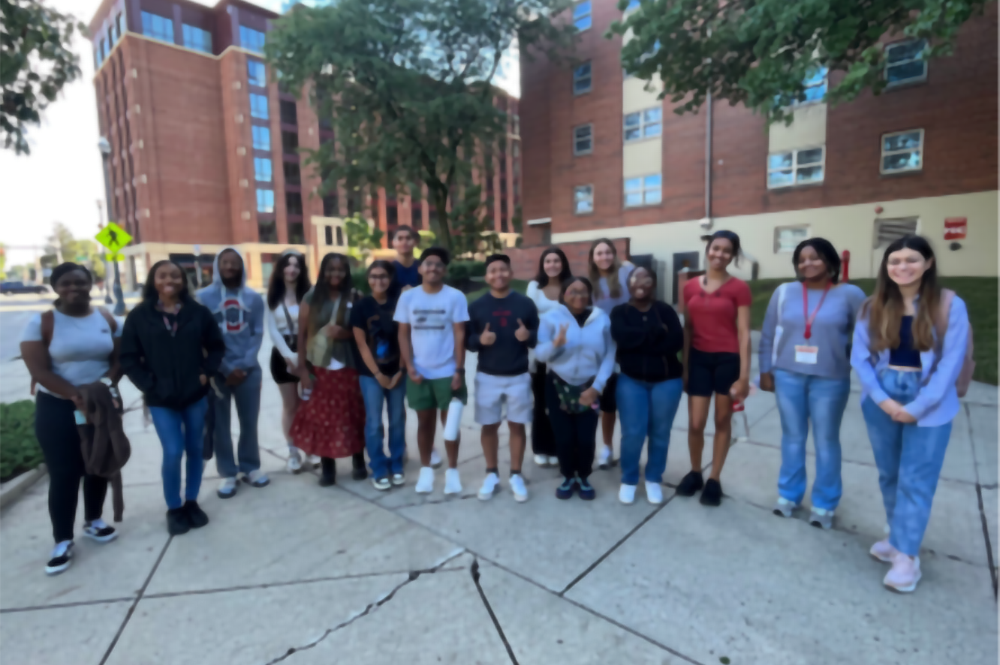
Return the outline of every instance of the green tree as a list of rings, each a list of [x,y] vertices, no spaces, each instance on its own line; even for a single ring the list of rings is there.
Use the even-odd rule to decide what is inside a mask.
[[[26,139],[26,124],[39,125],[41,112],[53,101],[64,86],[80,76],[79,57],[68,48],[75,33],[85,34],[85,27],[71,15],[61,13],[45,6],[37,0],[0,0],[2,15],[2,29],[0,33],[0,82],[2,86],[2,106],[0,110],[0,128],[4,135],[4,148],[13,148],[17,154],[29,154],[30,149]]]
[[[886,53],[879,39],[886,35],[926,40],[925,59],[951,54],[956,33],[964,22],[981,13],[988,0],[639,0],[639,7],[622,21],[613,23],[607,36],[631,33],[633,37],[621,50],[624,69],[647,81],[658,75],[664,83],[663,95],[680,104],[675,112],[695,111],[703,105],[708,93],[733,105],[741,103],[771,120],[791,122],[794,102],[806,100],[806,81],[824,71],[845,73],[839,81],[832,79],[825,100],[831,103],[850,101],[867,88],[877,95],[885,88]],[[624,11],[630,0],[619,0],[619,8]]]
[[[53,226],[53,232],[47,239],[47,246],[41,260],[44,267],[52,268],[58,264],[58,257],[60,252],[64,261],[78,262],[88,266],[98,280],[104,280],[106,273],[104,258],[106,250],[93,241],[85,239],[75,239],[71,231],[63,223],[55,222]],[[77,257],[83,257],[84,261],[77,261]]]
[[[330,190],[337,181],[358,182],[397,191],[421,181],[428,186],[428,199],[436,211],[434,231],[440,244],[451,249],[453,241],[448,210],[456,184],[466,179],[479,146],[493,144],[506,130],[506,115],[495,106],[493,82],[499,71],[502,56],[516,38],[522,53],[541,50],[556,61],[573,40],[576,30],[567,22],[549,18],[572,5],[570,0],[344,0],[324,8],[299,7],[275,22],[264,51],[288,90],[300,90],[308,83],[319,118],[331,118],[338,140],[307,154],[327,177],[323,187]]]
[[[354,216],[343,219],[348,248],[346,254],[361,263],[365,263],[371,255],[372,250],[380,248],[383,232],[356,212]]]

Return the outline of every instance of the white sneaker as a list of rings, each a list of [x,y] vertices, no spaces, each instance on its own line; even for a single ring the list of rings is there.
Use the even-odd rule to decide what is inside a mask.
[[[549,465],[554,467],[558,467],[559,465],[559,460],[557,456],[549,456],[548,459]]]
[[[546,467],[550,464],[549,457],[545,455],[534,455],[533,460],[536,465],[540,467]]]
[[[254,487],[259,488],[267,486],[270,482],[267,474],[259,469],[257,469],[245,474],[241,474],[242,481]]]
[[[645,484],[645,488],[647,499],[650,504],[657,505],[661,504],[663,500],[662,486],[658,483],[654,483],[646,480]]]
[[[429,494],[433,492],[434,486],[434,470],[430,467],[421,467],[419,476],[416,484],[415,491],[422,494]]]
[[[612,452],[610,447],[606,445],[602,445],[598,457],[598,466],[602,469],[606,469],[610,467],[611,463],[611,456]]]
[[[446,470],[445,477],[445,486],[444,493],[447,495],[460,494],[463,490],[458,470],[450,468]]]
[[[234,476],[229,478],[223,478],[220,483],[217,494],[220,498],[225,499],[233,497],[237,493],[238,481]]]
[[[491,472],[486,475],[482,486],[478,493],[478,498],[483,501],[491,499],[496,492],[499,486],[499,479],[496,473]]]
[[[883,583],[888,589],[901,593],[908,593],[914,591],[921,577],[919,557],[911,557],[897,551],[892,560],[892,567],[885,577]]]
[[[308,455],[308,461],[313,467],[318,468],[321,466],[321,460],[320,456],[316,455]]]
[[[888,538],[877,542],[870,548],[870,555],[875,559],[884,563],[892,563],[894,559],[895,555],[899,553],[891,544]]]
[[[405,475],[402,473],[392,474],[391,481],[392,486],[401,486],[405,484]]]
[[[286,470],[291,473],[296,474],[300,473],[302,469],[301,454],[295,446],[289,446],[289,456],[286,465]]]
[[[47,575],[56,575],[66,570],[72,564],[73,550],[73,541],[62,541],[56,545],[51,554],[51,557],[46,566],[45,571]]]
[[[431,453],[430,464],[431,468],[436,469],[441,467],[443,462],[442,459],[437,452],[435,448]]]
[[[619,497],[619,501],[624,504],[629,505],[633,504],[637,485],[632,485],[623,484],[620,486]]]
[[[114,528],[106,524],[102,519],[99,518],[84,525],[83,531],[84,535],[100,543],[106,543],[115,539],[118,534]]]
[[[779,496],[772,511],[775,515],[786,518],[791,518],[795,510],[796,510],[801,506],[785,498]]]
[[[526,502],[528,499],[528,492],[526,488],[524,480],[520,473],[511,475],[509,482],[510,488],[513,494],[515,501],[520,502]]]

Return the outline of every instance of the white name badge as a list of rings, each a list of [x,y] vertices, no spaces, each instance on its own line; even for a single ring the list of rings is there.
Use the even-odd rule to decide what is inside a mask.
[[[814,365],[818,363],[818,347],[812,346],[795,346],[795,361],[798,363]]]

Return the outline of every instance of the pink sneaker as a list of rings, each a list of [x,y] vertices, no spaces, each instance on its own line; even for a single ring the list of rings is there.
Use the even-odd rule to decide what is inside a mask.
[[[911,557],[897,551],[892,561],[892,567],[883,580],[883,584],[891,590],[902,593],[908,593],[914,591],[921,577],[919,557]]]
[[[898,554],[898,550],[891,545],[888,538],[887,538],[875,543],[870,550],[870,555],[875,559],[881,562],[888,563],[892,563],[895,555]]]

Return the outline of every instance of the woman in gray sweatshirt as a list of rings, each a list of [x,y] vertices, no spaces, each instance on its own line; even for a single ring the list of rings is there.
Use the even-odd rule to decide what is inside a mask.
[[[616,347],[611,335],[609,316],[602,310],[593,306],[593,286],[587,278],[575,277],[562,284],[561,305],[542,316],[535,353],[537,360],[547,364],[546,400],[555,438],[557,453],[564,482],[556,491],[557,498],[570,499],[576,490],[584,500],[593,500],[595,492],[588,479],[593,465],[600,399],[614,370]]]
[[[791,258],[799,281],[780,285],[772,295],[762,328],[759,350],[762,390],[775,392],[782,426],[782,462],[778,484],[779,496],[774,511],[779,516],[790,517],[803,501],[807,483],[806,446],[810,419],[813,427],[816,456],[816,477],[812,491],[810,524],[829,530],[842,493],[840,427],[849,396],[851,367],[848,350],[856,314],[866,296],[859,287],[849,284],[839,284],[841,261],[833,245],[823,238],[810,238],[799,244]]]

